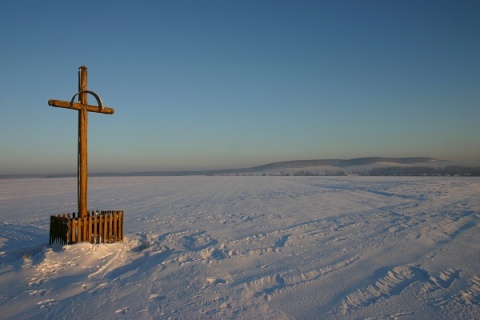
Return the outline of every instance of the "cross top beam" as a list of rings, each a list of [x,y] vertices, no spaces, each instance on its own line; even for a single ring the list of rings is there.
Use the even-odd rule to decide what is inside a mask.
[[[87,135],[88,112],[93,112],[107,114],[114,114],[114,109],[103,106],[103,103],[99,95],[87,88],[87,81],[88,76],[87,67],[81,66],[78,72],[78,90],[69,102],[60,100],[49,100],[48,103],[50,106],[76,110],[78,110],[78,163],[77,180],[78,202],[78,215],[82,218],[87,216],[87,191],[88,181]],[[87,94],[91,95],[97,100],[98,106],[88,105]],[[78,103],[73,102],[78,95]]]

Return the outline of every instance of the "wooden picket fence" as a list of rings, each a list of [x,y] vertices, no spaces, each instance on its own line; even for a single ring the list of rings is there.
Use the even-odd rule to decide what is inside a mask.
[[[123,242],[123,211],[90,211],[85,218],[76,217],[74,212],[70,218],[70,214],[52,215],[50,219],[50,233],[49,244],[58,243],[62,245],[82,242],[99,243]]]

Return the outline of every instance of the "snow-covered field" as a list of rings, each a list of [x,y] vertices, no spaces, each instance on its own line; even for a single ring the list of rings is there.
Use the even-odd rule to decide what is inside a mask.
[[[364,319],[480,319],[480,178],[358,177],[231,177],[125,177],[89,178],[89,208],[102,210],[123,209],[126,214],[124,243],[48,247],[49,214],[76,211],[76,180],[72,178],[0,180],[0,319]]]

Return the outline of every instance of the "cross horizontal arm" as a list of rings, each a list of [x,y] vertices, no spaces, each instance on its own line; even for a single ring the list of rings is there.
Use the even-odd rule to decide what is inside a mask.
[[[69,109],[82,110],[85,106],[87,111],[108,114],[112,114],[114,113],[114,109],[106,107],[100,108],[99,106],[85,105],[78,103],[71,103],[66,101],[56,100],[51,99],[48,102],[49,105],[55,107],[65,108]]]

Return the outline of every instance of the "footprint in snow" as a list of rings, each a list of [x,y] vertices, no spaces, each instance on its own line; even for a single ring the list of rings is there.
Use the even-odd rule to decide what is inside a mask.
[[[40,309],[50,309],[52,307],[56,304],[56,300],[54,299],[46,299],[37,302],[37,305],[39,305]]]
[[[129,307],[124,307],[124,308],[116,310],[115,313],[118,314],[125,314],[129,311]]]
[[[150,300],[162,300],[166,299],[166,296],[158,294],[150,294],[149,299]]]

